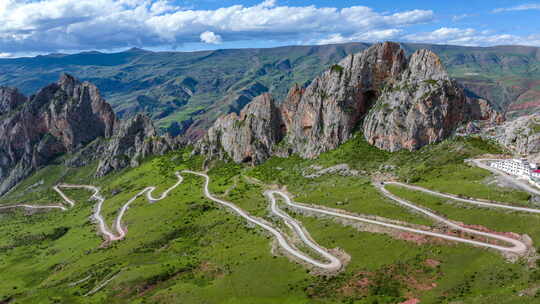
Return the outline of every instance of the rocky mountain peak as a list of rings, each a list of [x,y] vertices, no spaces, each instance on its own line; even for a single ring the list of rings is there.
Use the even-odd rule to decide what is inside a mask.
[[[58,82],[43,89],[36,95],[36,99],[48,102],[48,110],[44,114],[44,119],[49,133],[62,140],[65,147],[71,152],[77,149],[98,137],[109,137],[112,135],[116,118],[111,106],[102,98],[97,87],[90,83],[86,82],[82,83],[73,77],[67,74],[63,74]]]
[[[196,149],[201,152],[214,157],[218,157],[222,158],[226,155],[230,156],[235,162],[258,163],[269,157],[274,151],[275,145],[282,139],[284,131],[284,124],[282,120],[280,111],[271,95],[266,93],[257,97],[241,111],[240,116],[235,113],[231,113],[218,119],[212,128],[209,129],[207,133],[197,145]]]
[[[111,107],[101,97],[96,87],[88,83],[81,83],[71,76],[63,75],[59,81],[44,88],[27,100],[14,90],[3,90],[2,96],[4,100],[8,99],[12,102],[2,102],[2,104],[11,104],[11,110],[0,122],[0,193],[1,195],[34,170],[46,164],[60,154],[67,152],[71,153],[83,147],[99,137],[107,137],[111,135],[116,119]],[[12,105],[25,101],[25,106],[16,108]]]
[[[112,170],[138,165],[141,159],[151,154],[162,154],[175,144],[170,137],[160,137],[150,118],[141,114],[119,124],[111,107],[101,96],[97,87],[89,82],[81,82],[71,75],[63,74],[58,81],[45,87],[28,99],[21,95],[14,89],[0,87],[0,115],[4,115],[0,121],[0,196],[35,170],[47,164],[61,154],[68,153],[65,165],[81,166],[100,159],[97,175],[104,175]],[[107,141],[100,141],[99,138],[111,138]],[[22,103],[26,104],[22,107],[18,107]]]
[[[269,94],[254,99],[239,116],[231,114],[221,117],[208,132],[205,138],[198,145],[198,150],[211,156],[225,152],[237,162],[249,160],[259,162],[274,154],[285,155],[296,153],[305,158],[317,157],[320,153],[333,149],[350,138],[356,130],[361,129],[368,142],[382,149],[393,151],[404,149],[415,150],[425,145],[442,140],[454,132],[457,127],[469,121],[483,119],[500,121],[501,117],[486,101],[466,97],[463,89],[450,79],[439,57],[429,50],[419,50],[408,58],[399,44],[390,42],[376,44],[358,54],[350,55],[315,79],[304,89],[297,85],[293,86],[277,111]],[[259,114],[256,109],[265,109],[267,116]],[[246,117],[252,117],[246,123]]]
[[[409,81],[418,80],[451,80],[439,56],[430,50],[424,49],[420,49],[412,54],[409,60],[407,72],[402,75],[402,79],[408,79]]]
[[[73,95],[73,92],[76,86],[78,86],[82,83],[80,81],[71,75],[66,73],[62,73],[57,83],[63,91],[64,90],[68,95]]]
[[[25,96],[18,92],[17,88],[3,87],[0,86],[0,116],[14,110],[20,105],[22,105],[27,99]]]
[[[407,61],[404,50],[400,47],[399,43],[389,42],[375,44],[360,54],[352,55],[351,68],[354,76],[365,89],[378,89],[387,81],[396,77],[401,73],[405,66]]]
[[[162,154],[170,150],[175,144],[171,138],[167,136],[163,137],[159,135],[151,119],[146,114],[137,114],[137,115],[119,124],[112,137],[109,141],[101,158],[96,172],[96,176],[103,176],[112,171],[121,169],[129,166],[134,167],[138,166],[143,159],[148,156]]]

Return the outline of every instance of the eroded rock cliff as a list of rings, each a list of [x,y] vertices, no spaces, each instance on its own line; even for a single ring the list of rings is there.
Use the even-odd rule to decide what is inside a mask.
[[[25,96],[19,93],[17,89],[8,87],[0,87],[0,116],[8,113],[14,110],[21,105],[27,100]]]
[[[137,114],[136,116],[121,123],[115,130],[114,134],[107,144],[105,150],[102,154],[96,173],[97,176],[103,176],[112,171],[124,168],[129,166],[134,167],[139,166],[141,160],[150,155],[160,155],[170,150],[174,145],[173,139],[168,136],[159,136],[157,131],[151,119],[144,114]]]
[[[95,175],[102,176],[112,171],[129,166],[137,166],[141,159],[152,154],[160,154],[172,148],[173,142],[171,138],[158,136],[157,132],[150,119],[142,114],[124,122],[118,122],[112,108],[101,96],[96,86],[87,82],[81,82],[69,75],[63,74],[59,81],[44,88],[29,98],[23,97],[16,89],[1,87],[0,92],[0,174],[0,195],[2,195],[35,170],[48,164],[59,156],[65,154],[64,161],[65,166],[83,166],[100,159],[99,168]]]
[[[275,146],[282,139],[284,124],[282,121],[280,111],[270,94],[264,94],[257,97],[242,110],[238,116],[235,112],[219,118],[197,145],[197,150],[212,157],[217,157],[222,158],[226,155],[230,156],[235,162],[259,163],[273,154]]]
[[[437,142],[451,135],[457,127],[468,121],[488,119],[501,119],[485,100],[472,99],[467,97],[461,87],[449,77],[438,56],[429,50],[418,50],[410,57],[407,67],[398,77],[387,82],[376,103],[367,116],[363,124],[364,136],[369,143],[382,149],[390,151],[395,151],[403,149],[415,150],[423,146]]]
[[[425,145],[437,142],[451,135],[458,126],[473,120],[489,120],[500,122],[502,118],[487,101],[467,97],[461,87],[449,77],[438,56],[427,50],[419,50],[408,59],[399,44],[386,42],[374,45],[361,53],[349,56],[312,81],[306,89],[294,85],[277,111],[273,102],[271,107],[267,106],[268,116],[254,115],[248,124],[240,124],[261,102],[257,97],[253,102],[256,106],[245,109],[240,118],[233,114],[222,117],[218,120],[199,144],[197,150],[211,156],[225,152],[237,162],[248,161],[260,162],[274,154],[283,156],[296,153],[305,158],[311,158],[336,147],[350,138],[355,131],[362,130],[367,142],[382,149],[393,151],[402,149],[415,150]],[[263,134],[256,129],[262,126],[266,129]],[[262,144],[254,144],[256,140],[262,140]],[[271,100],[267,93],[263,99]]]
[[[82,83],[68,75],[63,75],[59,81],[44,88],[27,100],[13,89],[2,89],[2,108],[7,109],[0,123],[0,194],[4,193],[36,169],[44,165],[62,153],[73,152],[99,137],[107,137],[112,134],[116,119],[111,107],[101,97],[97,88],[93,85],[86,82]]]
[[[536,154],[540,153],[540,114],[535,114],[533,115],[523,116],[507,122],[498,126],[489,129],[488,132],[484,132],[483,136],[490,139],[493,139],[517,154],[525,155]]]

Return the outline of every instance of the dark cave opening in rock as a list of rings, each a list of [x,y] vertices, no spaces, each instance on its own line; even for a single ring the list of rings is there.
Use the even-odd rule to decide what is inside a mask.
[[[358,131],[362,126],[364,120],[369,111],[376,103],[379,96],[377,91],[373,90],[368,90],[361,93],[360,98],[358,98],[357,115],[354,121],[352,126],[355,131]]]
[[[251,156],[247,156],[242,159],[242,163],[251,163],[253,159],[252,158]]]
[[[369,90],[363,93],[364,112],[364,115],[370,110],[372,106],[376,103],[378,96],[377,92],[374,90]]]

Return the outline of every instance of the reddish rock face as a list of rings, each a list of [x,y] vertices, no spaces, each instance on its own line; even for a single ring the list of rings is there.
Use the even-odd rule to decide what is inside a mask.
[[[503,116],[495,111],[485,100],[467,98],[463,90],[455,81],[451,80],[437,55],[427,50],[419,50],[412,55],[403,71],[398,78],[388,82],[387,88],[380,95],[374,108],[364,120],[363,125],[364,136],[369,143],[382,149],[390,151],[395,151],[403,149],[416,150],[428,144],[436,143],[449,136],[461,125],[473,120],[488,120],[499,121],[503,120]]]
[[[116,119],[111,107],[101,97],[97,88],[93,85],[86,82],[82,83],[68,75],[63,75],[59,81],[44,88],[27,100],[13,89],[4,89],[0,90],[2,109],[5,116],[0,122],[0,194],[4,193],[34,170],[44,165],[59,154],[67,152],[73,152],[99,137],[108,137],[112,134]],[[18,106],[23,102],[25,106]]]
[[[387,79],[395,77],[405,68],[406,59],[403,50],[395,43],[388,42],[375,45],[359,54],[349,56],[316,79],[308,86],[300,97],[293,95],[295,102],[290,102],[291,94],[284,102],[282,107],[288,107],[287,116],[288,125],[286,137],[287,146],[291,147],[292,152],[308,158],[314,157],[325,151],[335,148],[340,144],[349,139],[354,129],[365,115],[376,100],[379,92],[385,84]],[[295,104],[296,112],[290,111],[289,104]]]
[[[398,43],[387,42],[374,45],[361,53],[349,56],[317,78],[305,90],[296,85],[290,91],[273,120],[280,123],[264,125],[270,128],[277,128],[267,132],[280,135],[272,138],[283,138],[278,147],[272,147],[279,142],[267,141],[270,145],[248,145],[243,154],[236,151],[233,155],[259,155],[255,158],[260,162],[272,154],[285,155],[296,153],[305,158],[316,157],[321,153],[335,148],[350,138],[357,129],[361,128],[367,141],[371,144],[388,151],[396,151],[402,149],[415,150],[425,145],[437,142],[451,135],[458,126],[473,120],[491,120],[496,123],[504,120],[503,116],[495,111],[487,101],[467,98],[462,88],[450,79],[439,57],[429,50],[418,50],[408,60]],[[222,142],[207,140],[217,134],[224,138],[236,138],[243,134],[251,133],[250,126],[257,126],[264,122],[251,119],[249,127],[239,129],[230,127],[237,118],[229,115],[219,119],[204,140],[199,145],[199,151],[218,151]],[[235,161],[240,161],[241,157],[234,156]]]

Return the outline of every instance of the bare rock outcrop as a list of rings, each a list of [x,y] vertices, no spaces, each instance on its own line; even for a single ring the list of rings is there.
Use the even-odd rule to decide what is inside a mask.
[[[412,55],[406,68],[396,82],[387,84],[376,104],[366,118],[363,125],[364,135],[369,143],[382,149],[390,151],[395,151],[403,149],[416,150],[426,145],[438,142],[449,136],[460,126],[465,123],[476,120],[485,120],[502,121],[502,115],[496,112],[486,100],[469,98],[465,94],[463,89],[452,79],[448,75],[438,56],[429,50],[419,50]]]
[[[151,120],[146,115],[138,115],[128,121],[118,122],[110,105],[101,97],[98,88],[89,82],[81,82],[70,75],[64,74],[59,81],[44,88],[29,98],[23,96],[15,89],[0,87],[0,161],[0,195],[5,193],[37,169],[47,165],[61,155],[65,155],[64,164],[71,167],[83,166],[95,161],[100,160],[96,176],[102,176],[112,171],[129,166],[137,166],[142,159],[152,154],[161,154],[175,147],[175,142],[169,137],[159,136]]]
[[[484,133],[484,137],[492,139],[518,154],[525,155],[536,154],[540,153],[540,114],[532,114],[534,115],[523,116],[507,122],[498,126],[493,127],[489,131]]]
[[[387,42],[377,44],[358,54],[350,55],[317,78],[305,89],[297,85],[292,88],[278,111],[267,106],[267,115],[255,115],[245,123],[247,115],[263,105],[258,97],[253,102],[254,106],[242,113],[240,118],[233,114],[219,118],[206,136],[198,145],[198,151],[213,156],[227,153],[235,162],[250,161],[259,162],[273,155],[285,156],[295,153],[305,158],[312,158],[345,142],[358,130],[362,130],[367,141],[371,144],[388,151],[396,151],[402,149],[415,150],[425,145],[437,142],[451,135],[460,126],[474,120],[488,120],[500,123],[504,117],[493,109],[487,101],[466,96],[463,89],[449,77],[439,57],[429,50],[419,50],[408,59],[398,43]],[[263,99],[271,100],[267,93]],[[264,133],[259,129],[264,126]]]
[[[115,130],[114,134],[107,144],[103,153],[96,172],[96,176],[104,176],[110,172],[128,167],[138,167],[143,158],[153,155],[160,155],[170,150],[174,147],[174,142],[168,135],[160,137],[151,119],[144,114],[137,114],[136,116],[121,123]]]
[[[209,156],[223,158],[227,155],[231,157],[235,162],[258,163],[264,160],[273,154],[276,144],[282,139],[284,124],[282,121],[280,111],[272,97],[268,93],[258,96],[242,110],[239,115],[232,113],[219,118],[197,145],[196,150]]]
[[[4,87],[0,86],[0,116],[8,113],[14,110],[19,106],[26,102],[27,98],[23,95],[19,93],[17,89],[8,87]]]
[[[389,79],[393,79],[399,75],[405,67],[406,59],[404,52],[398,44],[388,42],[376,45],[359,54],[348,56],[312,82],[303,92],[295,87],[284,102],[282,107],[287,125],[287,146],[291,147],[291,151],[307,158],[314,157],[337,146],[350,138],[355,127],[376,100],[381,89]]]
[[[115,116],[109,104],[102,99],[97,88],[88,82],[81,82],[68,75],[62,75],[59,81],[44,88],[27,100],[14,89],[2,89],[2,110],[7,109],[0,123],[0,196],[36,169],[45,165],[60,154],[73,152],[99,137],[111,136],[116,120]]]

